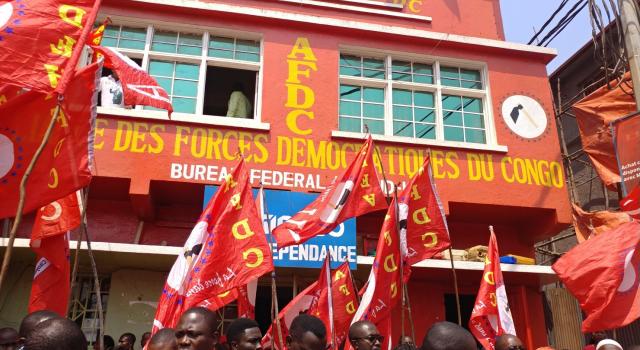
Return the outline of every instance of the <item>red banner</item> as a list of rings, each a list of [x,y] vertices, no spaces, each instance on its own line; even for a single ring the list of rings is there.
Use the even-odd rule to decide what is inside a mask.
[[[62,93],[73,76],[82,49],[93,25],[101,0],[13,0],[0,5],[0,76],[0,85],[9,84],[28,88],[33,91],[49,93],[54,90]]]
[[[516,335],[515,327],[510,310],[503,278],[500,266],[500,259],[497,242],[495,235],[492,231],[491,234],[488,252],[485,262],[485,266],[479,290],[469,323],[469,327],[473,335],[485,349],[490,350],[495,349],[495,337],[506,334]]]
[[[257,284],[258,280],[256,279],[243,286],[237,288],[238,292],[237,304],[238,316],[244,318],[255,319],[255,307],[257,288]]]
[[[70,289],[70,276],[68,232],[81,224],[81,213],[76,192],[68,196],[41,208],[36,217],[32,231],[30,245],[33,251],[37,254],[36,265],[28,309],[30,313],[39,310],[53,310],[63,317],[66,315]]]
[[[124,104],[128,106],[139,105],[150,106],[167,110],[170,114],[173,110],[169,96],[164,88],[160,87],[154,78],[152,77],[135,62],[126,56],[111,48],[98,46],[91,46],[94,51],[104,56],[105,60],[105,67],[114,70],[117,74],[122,84],[124,99]]]
[[[410,266],[423,260],[431,258],[436,254],[450,247],[450,240],[444,210],[437,193],[431,172],[431,163],[428,156],[422,166],[398,197],[399,221],[401,242],[406,242],[406,247],[402,243],[401,247],[404,260],[405,273],[403,277],[406,283],[410,276]]]
[[[276,238],[278,249],[295,244],[301,244],[314,237],[331,231],[342,222],[350,218],[386,208],[387,204],[381,188],[372,157],[374,147],[372,138],[369,136],[363,147],[338,181],[333,183],[309,205],[273,230],[273,234]]]
[[[583,321],[582,328],[583,333],[619,328],[627,325],[640,317],[640,222],[628,222],[613,230],[594,237],[575,247],[559,259],[553,266],[554,271],[579,302],[583,311],[587,314],[587,318]]]
[[[358,301],[352,280],[351,272],[349,268],[349,263],[345,262],[338,267],[331,275],[330,282],[325,284],[325,288],[322,288],[318,300],[310,308],[308,313],[321,319],[324,323],[327,329],[327,341],[332,341],[332,336],[329,331],[331,327],[330,315],[332,315],[335,340],[335,344],[334,348],[336,348],[346,340],[351,322],[359,305]],[[329,293],[329,284],[331,289],[331,293]],[[331,294],[331,299],[329,299],[329,294]]]
[[[95,87],[100,74],[98,63],[89,66],[78,72],[66,91],[60,112],[51,135],[27,182],[27,196],[23,212],[26,213],[59,199],[89,184],[91,177],[90,165],[92,160],[96,100]],[[15,216],[19,197],[19,184],[28,165],[40,144],[56,107],[56,99],[30,90],[0,106],[0,154],[0,192],[2,196],[0,203],[0,218]]]
[[[620,202],[620,206],[623,211],[630,216],[640,221],[640,186],[637,186],[624,198]]]
[[[640,112],[634,115],[617,120],[613,123],[613,140],[623,187],[626,194],[636,187],[640,186]]]
[[[244,160],[241,159],[224,181],[201,215],[197,223],[184,245],[184,253],[179,255],[170,272],[161,296],[154,323],[154,330],[166,327],[174,327],[182,311],[194,306],[209,306],[211,296],[231,291],[268,272],[273,271],[273,265],[270,246],[267,242],[251,191],[248,173]]]

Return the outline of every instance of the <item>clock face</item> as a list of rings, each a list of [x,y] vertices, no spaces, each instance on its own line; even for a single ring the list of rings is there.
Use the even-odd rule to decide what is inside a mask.
[[[502,105],[502,115],[505,123],[513,132],[522,137],[528,139],[532,139],[538,137],[543,134],[546,129],[548,121],[546,114],[541,104],[531,97],[523,95],[514,95],[507,98]]]

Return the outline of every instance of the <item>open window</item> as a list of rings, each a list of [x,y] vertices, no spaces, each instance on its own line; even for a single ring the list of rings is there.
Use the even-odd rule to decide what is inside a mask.
[[[203,114],[217,116],[228,116],[230,99],[233,91],[240,91],[248,100],[250,107],[247,111],[247,119],[255,119],[256,93],[257,79],[258,73],[254,71],[231,68],[208,66],[206,74],[206,81],[204,95]]]

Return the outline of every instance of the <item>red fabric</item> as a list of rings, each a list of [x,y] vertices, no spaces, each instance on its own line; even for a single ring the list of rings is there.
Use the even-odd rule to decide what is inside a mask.
[[[395,198],[389,206],[379,237],[375,259],[367,283],[360,292],[362,296],[360,305],[353,318],[353,322],[361,320],[368,320],[377,325],[382,335],[386,336],[382,349],[386,349],[392,340],[388,339],[389,334],[382,333],[391,317],[391,313],[402,299],[403,287],[401,276],[401,247],[400,236],[397,229],[396,204]]]
[[[402,242],[407,242],[406,250],[402,245],[405,271],[404,278],[405,282],[409,280],[410,274],[410,266],[423,260],[431,258],[438,253],[450,247],[450,240],[444,210],[437,193],[431,172],[431,164],[428,156],[422,166],[398,197],[399,204],[400,234]]]
[[[78,72],[66,91],[59,116],[49,139],[27,182],[27,192],[24,213],[29,212],[63,197],[89,184],[91,177],[90,165],[92,158],[96,99],[95,90],[96,82],[99,77],[98,63],[89,66]],[[19,197],[19,183],[30,161],[41,142],[57,103],[56,98],[47,98],[42,94],[30,90],[0,106],[0,192],[2,196],[0,203],[0,218],[15,216]]]
[[[622,210],[629,215],[634,218],[640,220],[640,186],[637,186],[624,198],[620,201],[620,206]]]
[[[615,153],[610,126],[611,122],[637,110],[633,94],[628,94],[633,88],[629,72],[622,78],[625,82],[618,88],[609,90],[607,85],[600,88],[573,106],[580,134],[580,138],[585,152],[589,157],[596,171],[603,182],[612,190],[616,189],[615,184],[621,181]],[[617,81],[612,81],[613,86],[617,85]]]
[[[64,317],[66,316],[70,289],[70,275],[69,252],[68,232],[81,224],[81,212],[79,207],[76,192],[68,196],[43,207],[36,216],[31,236],[30,247],[37,254],[36,265],[28,309],[29,313],[45,309],[54,311]]]
[[[114,70],[117,74],[122,84],[124,99],[124,104],[128,106],[139,105],[150,106],[167,110],[170,115],[173,110],[169,96],[165,89],[159,86],[156,80],[145,71],[135,62],[112,48],[99,46],[91,46],[94,51],[104,56],[105,60],[105,67]]]
[[[310,204],[291,218],[274,229],[272,234],[276,237],[278,249],[295,244],[301,244],[314,237],[331,231],[342,222],[350,218],[386,208],[387,204],[380,185],[373,161],[372,153],[374,148],[371,136],[369,136],[363,147],[344,173]]]
[[[0,106],[7,102],[9,100],[20,95],[22,93],[26,91],[22,88],[12,85],[7,85],[9,84],[1,86],[0,87]]]
[[[578,242],[581,243],[593,236],[595,236],[611,230],[624,223],[631,221],[631,219],[628,213],[607,211],[607,210],[591,212],[587,212],[583,210],[576,204],[572,204],[572,219]]]
[[[102,24],[92,31],[88,40],[87,39],[87,43],[92,46],[100,46],[104,35],[104,31],[106,28],[107,24],[112,21],[107,17]],[[94,62],[98,60],[99,58],[103,56],[94,50],[93,52],[92,61]]]
[[[348,262],[344,262],[331,275],[330,281],[331,293],[331,304],[329,297],[329,284],[325,282],[325,288],[322,288],[317,302],[313,304],[309,310],[309,314],[313,315],[323,320],[328,331],[330,328],[330,319],[329,315],[332,313],[333,317],[335,340],[335,348],[337,349],[340,344],[347,339],[349,328],[353,317],[359,305],[356,295]],[[327,334],[327,339],[330,343],[333,338],[329,331]],[[322,272],[320,276],[325,276]],[[319,285],[324,285],[319,281]],[[331,312],[329,311],[331,306]]]
[[[302,313],[307,313],[312,304],[316,301],[319,296],[320,289],[317,281],[310,285],[291,300],[278,314],[278,318],[281,328],[283,342],[288,334],[288,330],[294,318]],[[273,341],[274,349],[282,349],[279,343],[279,338],[276,332],[276,321],[274,320],[262,339],[262,346],[267,349],[271,348],[271,344]]]
[[[256,279],[246,285],[237,288],[238,292],[237,304],[238,310],[238,317],[242,317],[251,319],[255,319],[255,304],[257,288],[257,279]]]
[[[469,327],[473,335],[486,350],[493,350],[495,347],[495,337],[506,334],[516,335],[515,329],[508,302],[502,274],[500,266],[500,258],[496,238],[492,231],[482,279],[476,300],[469,323]]]
[[[12,0],[1,5],[0,12],[10,16],[0,24],[0,85],[9,84],[28,88],[33,91],[49,93],[55,89],[58,93],[64,92],[73,76],[78,60],[87,37],[94,23],[101,0]]]
[[[273,265],[270,246],[267,242],[263,227],[252,196],[248,173],[244,160],[241,159],[224,181],[201,215],[196,225],[184,245],[184,253],[179,255],[170,272],[160,298],[154,322],[154,331],[166,327],[174,327],[183,311],[191,307],[200,305],[209,306],[210,297],[235,289],[264,274],[273,270]]]
[[[640,278],[640,223],[634,221],[622,225],[613,230],[591,238],[575,247],[559,259],[553,266],[554,270],[570,292],[576,297],[587,316],[582,325],[582,332],[592,332],[622,327],[632,322],[640,317],[640,290],[638,286]]]

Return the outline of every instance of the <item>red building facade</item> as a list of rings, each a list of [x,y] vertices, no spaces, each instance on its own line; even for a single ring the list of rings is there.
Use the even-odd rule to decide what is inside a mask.
[[[545,65],[555,54],[553,50],[505,42],[498,0],[470,0],[238,0],[234,1],[156,0],[105,0],[100,16],[112,18],[102,45],[115,47],[142,65],[171,95],[175,111],[170,121],[165,112],[138,107],[123,109],[99,108],[95,142],[95,177],[90,189],[88,225],[98,252],[99,267],[110,283],[106,330],[107,334],[149,328],[163,279],[201,210],[204,186],[219,184],[240,150],[247,159],[253,186],[292,192],[319,192],[351,162],[368,129],[372,134],[381,160],[376,166],[386,181],[400,184],[414,174],[430,151],[437,186],[446,211],[454,249],[488,244],[488,225],[494,225],[502,254],[533,256],[533,243],[554,235],[570,223],[570,212]],[[550,267],[504,265],[505,279],[518,334],[530,349],[547,344],[540,285],[554,278]],[[454,290],[448,260],[431,260],[419,264],[408,287],[418,343],[435,320],[455,320]],[[359,282],[365,282],[372,260],[366,249],[376,242],[384,213],[375,213],[356,219],[358,266],[356,273]],[[481,279],[482,263],[456,262],[466,323]],[[277,268],[279,286],[294,293],[316,278],[317,269]],[[247,119],[227,117],[227,103],[234,84],[241,83],[252,107]],[[148,292],[134,297],[136,275],[142,280],[153,274]],[[149,301],[141,316],[138,304]],[[395,326],[399,335],[400,312]]]

